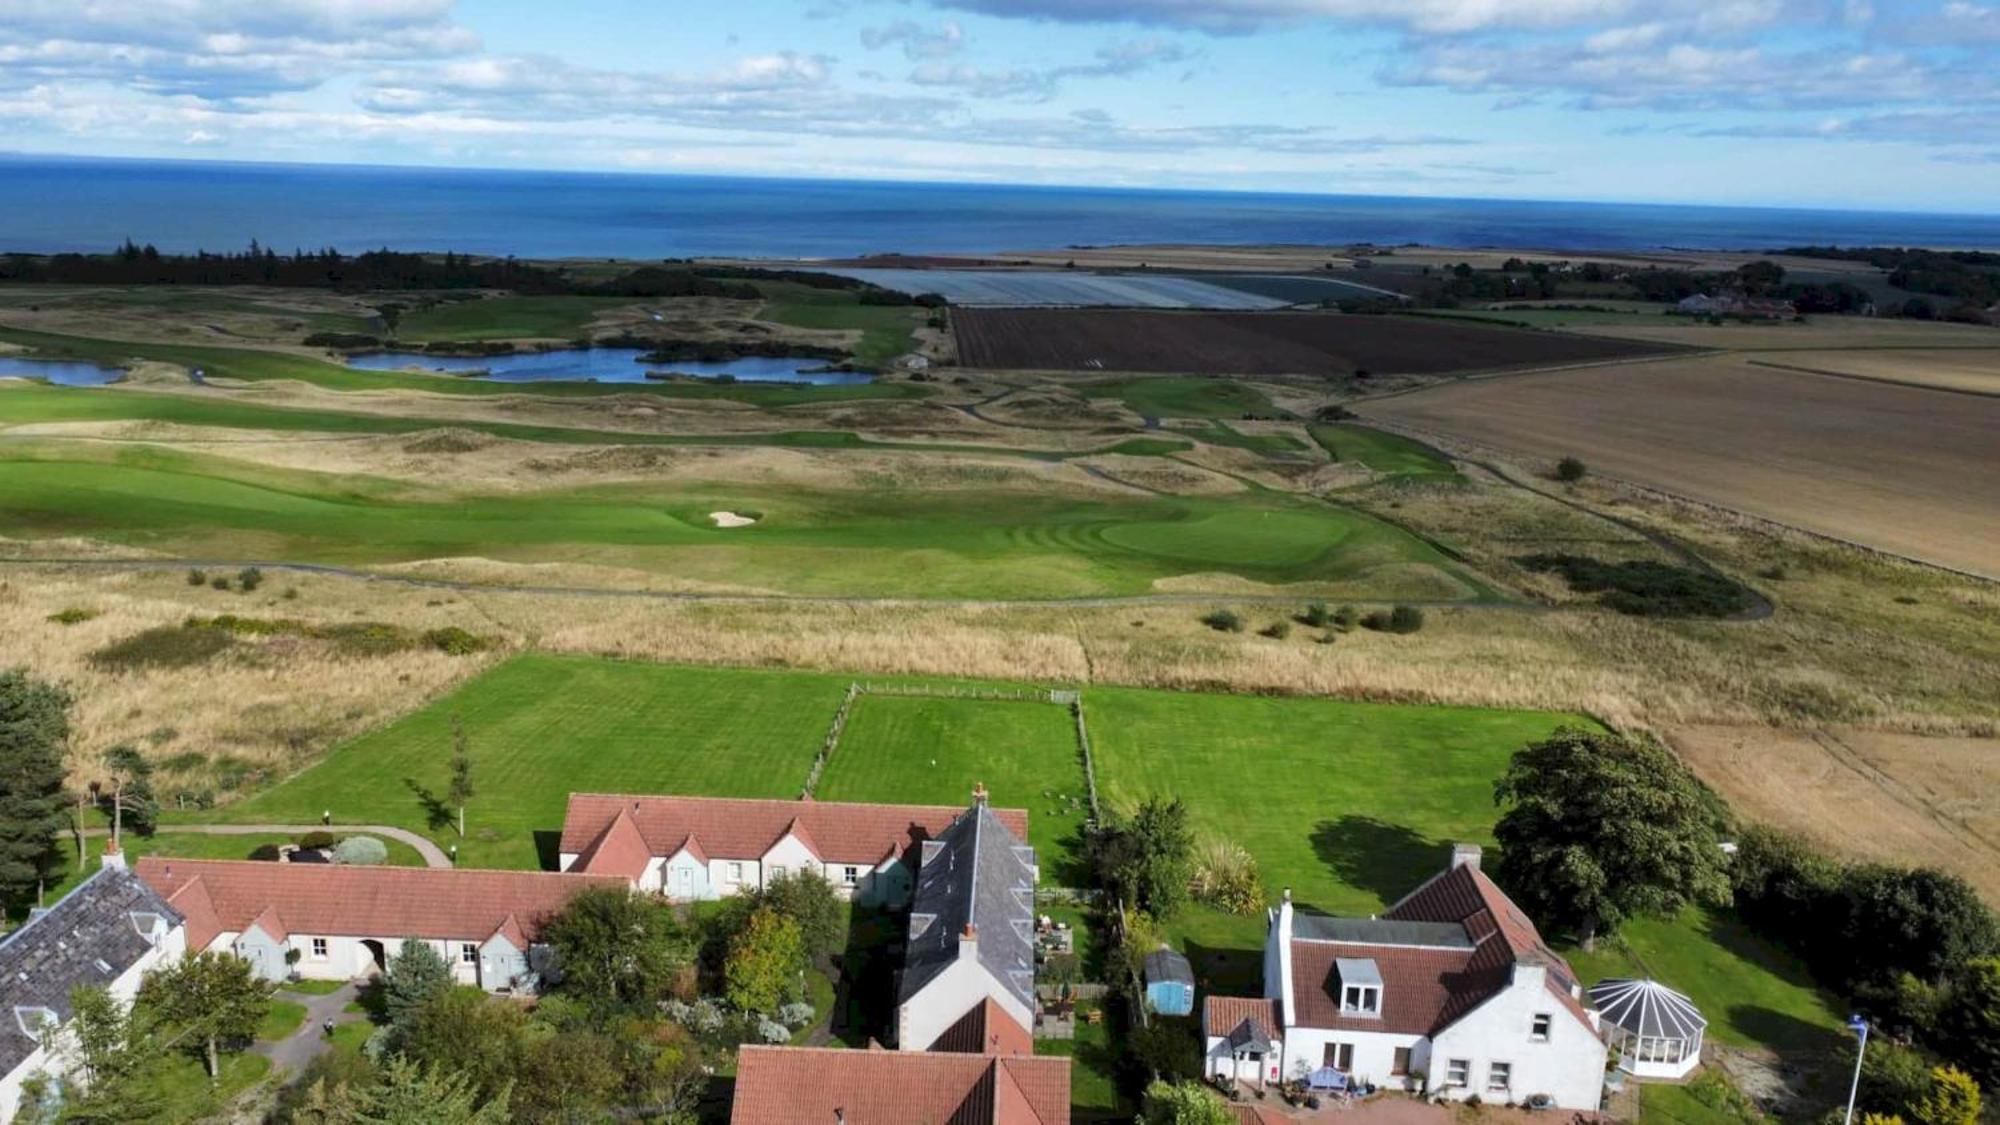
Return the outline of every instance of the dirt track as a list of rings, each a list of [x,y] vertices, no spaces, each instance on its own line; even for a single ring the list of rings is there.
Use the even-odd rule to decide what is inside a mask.
[[[2000,399],[1756,366],[1741,358],[1703,357],[1635,365],[1616,365],[1455,383],[1356,404],[1359,414],[1544,460],[1573,454],[1604,474],[1916,559],[2000,579]]]

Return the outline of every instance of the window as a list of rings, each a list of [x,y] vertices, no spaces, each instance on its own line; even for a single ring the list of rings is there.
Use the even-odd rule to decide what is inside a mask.
[[[1466,1059],[1450,1059],[1447,1065],[1445,1079],[1445,1086],[1450,1087],[1463,1087],[1469,1085],[1470,1061]]]
[[[1511,1063],[1505,1062],[1494,1062],[1489,1065],[1489,1071],[1486,1089],[1489,1093],[1505,1093],[1509,1091],[1511,1083]]]
[[[1343,988],[1342,1010],[1347,1013],[1374,1014],[1379,1010],[1380,991],[1377,987],[1350,985]]]
[[[477,965],[479,960],[479,946],[469,943],[461,943],[460,950],[460,962],[466,964]]]
[[[329,954],[328,938],[320,937],[315,937],[310,940],[310,955],[315,960],[326,960]]]
[[[1409,1074],[1411,1058],[1411,1049],[1406,1047],[1399,1047],[1394,1049],[1392,1065],[1390,1072],[1392,1076],[1405,1076]]]
[[[743,877],[743,863],[736,861],[732,861],[728,864],[727,873],[727,880],[732,883],[741,882]]]
[[[1552,1023],[1551,1014],[1539,1013],[1533,1016],[1531,1027],[1531,1040],[1537,1042],[1546,1042],[1550,1039]]]
[[[1327,1043],[1323,1050],[1323,1065],[1344,1072],[1352,1070],[1354,1045],[1350,1043]]]
[[[773,880],[781,879],[785,877],[787,873],[787,868],[783,865],[771,865],[769,877]]]
[[[850,865],[843,868],[843,884],[850,888],[858,885],[860,874],[859,867]]]

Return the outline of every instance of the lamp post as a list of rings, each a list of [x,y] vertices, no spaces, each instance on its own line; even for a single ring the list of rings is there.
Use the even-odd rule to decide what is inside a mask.
[[[1869,1025],[1865,1018],[1857,1014],[1850,1017],[1845,1026],[1858,1035],[1857,1058],[1843,1125],[1851,1125],[1863,1060],[1869,1032]]]
[[[458,848],[456,844],[449,845],[449,853],[452,866],[456,867]]]

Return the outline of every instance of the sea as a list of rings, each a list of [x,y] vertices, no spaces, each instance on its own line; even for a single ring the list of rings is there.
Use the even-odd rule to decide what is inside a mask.
[[[346,253],[381,248],[544,258],[721,256],[832,258],[880,254],[966,254],[1139,243],[1443,245],[1557,250],[1764,249],[1801,245],[1906,245],[2000,249],[2000,214],[1959,214],[1359,195],[1299,194],[401,167],[91,159],[0,156],[0,252],[105,251],[129,238],[173,252],[244,248],[252,239],[281,251],[332,246]]]

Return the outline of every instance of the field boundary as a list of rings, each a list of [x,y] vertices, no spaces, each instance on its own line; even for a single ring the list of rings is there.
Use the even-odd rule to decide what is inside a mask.
[[[1746,359],[1748,365],[1771,369],[1901,387],[1908,387],[1983,398],[2000,397],[1999,392],[1912,382],[1806,366],[1759,359]],[[1933,351],[1958,351],[1979,352],[1989,350],[1981,348],[1932,348]],[[1881,350],[1907,350],[1903,349],[1876,349]]]

